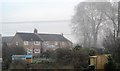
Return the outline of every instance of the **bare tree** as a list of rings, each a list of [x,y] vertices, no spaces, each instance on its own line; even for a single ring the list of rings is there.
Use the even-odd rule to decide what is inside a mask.
[[[120,33],[120,15],[119,17],[120,13],[119,15],[120,7],[119,9],[120,5],[119,6],[120,2],[116,3],[112,3],[111,7],[106,10],[107,11],[108,11],[110,12],[105,14],[112,23],[113,24],[113,28],[112,26],[113,30],[111,29],[104,39],[103,44],[103,45],[107,51],[111,54],[112,54],[113,59],[118,63],[119,63],[120,66],[120,47],[119,49],[120,45],[120,38],[118,37],[118,33]]]
[[[101,22],[105,21],[106,17],[105,17],[103,12],[102,14],[102,9],[101,11],[99,6],[102,5],[100,6],[104,5],[100,2],[83,2],[79,4],[78,5],[75,9],[76,10],[75,14],[72,18],[72,22],[73,26],[72,27],[73,31],[77,36],[78,34],[80,38],[81,37],[80,35],[84,36],[83,37],[83,43],[84,47],[97,47],[97,43],[98,33],[100,29],[101,24],[104,24]]]
[[[116,36],[117,38],[118,36],[118,3],[116,2],[112,2],[114,3],[109,3],[111,4],[107,6],[103,11],[103,12],[106,16],[108,21],[110,21],[113,25],[113,30],[114,40]],[[109,25],[108,24],[108,26],[109,26]]]

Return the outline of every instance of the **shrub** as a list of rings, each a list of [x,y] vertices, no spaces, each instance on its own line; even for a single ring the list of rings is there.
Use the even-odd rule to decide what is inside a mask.
[[[116,67],[116,64],[110,56],[108,57],[108,61],[105,65],[105,71],[115,71]]]
[[[73,53],[72,50],[65,48],[58,48],[56,51],[56,61],[60,64],[66,65],[71,63],[73,57]]]

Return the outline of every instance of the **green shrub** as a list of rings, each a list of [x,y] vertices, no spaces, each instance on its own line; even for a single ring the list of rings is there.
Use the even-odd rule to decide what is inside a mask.
[[[105,71],[115,71],[116,69],[116,64],[111,57],[110,55],[108,58],[108,61],[105,65]]]

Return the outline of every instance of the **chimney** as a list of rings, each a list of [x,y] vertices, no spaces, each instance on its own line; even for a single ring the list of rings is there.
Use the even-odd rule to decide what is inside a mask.
[[[38,31],[35,27],[34,32],[35,35],[36,33],[37,35]]]
[[[60,34],[63,36],[63,33]]]

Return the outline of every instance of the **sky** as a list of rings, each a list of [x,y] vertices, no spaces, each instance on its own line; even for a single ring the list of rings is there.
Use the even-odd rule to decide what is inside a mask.
[[[74,8],[76,4],[77,5],[80,2],[84,0],[6,0],[2,2],[2,21],[5,22],[9,22],[24,21],[41,21],[56,20],[70,20],[70,19],[74,12]]]
[[[71,36],[71,29],[70,27],[71,21],[70,21],[72,17],[74,14],[74,7],[81,2],[85,0],[1,0],[0,3],[0,32],[2,35],[3,36],[11,36],[15,35],[16,32],[33,32],[33,29],[36,28],[38,29],[39,33],[53,33],[61,34],[61,33],[65,34],[64,36],[68,38],[70,40],[74,42],[74,38],[73,33]]]
[[[70,28],[71,21],[70,21],[75,12],[75,6],[76,6],[81,2],[85,0],[0,0],[0,34],[2,34],[2,36],[11,36],[15,35],[15,33],[20,31],[21,32],[33,32],[33,29],[36,28],[38,29],[39,33],[55,33],[62,34],[60,33],[66,34],[65,37],[66,37],[72,41],[74,42],[75,40],[73,33],[71,36],[71,26]],[[93,1],[102,1],[100,0],[91,0]],[[86,0],[89,1],[91,1],[90,0]],[[101,0],[103,1],[105,0]]]

